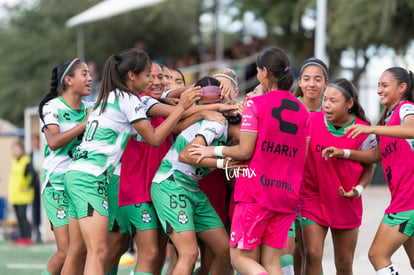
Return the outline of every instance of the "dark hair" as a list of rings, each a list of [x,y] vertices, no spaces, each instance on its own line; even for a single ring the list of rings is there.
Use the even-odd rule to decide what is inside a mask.
[[[100,113],[104,111],[106,107],[108,98],[110,92],[116,89],[119,89],[129,94],[135,94],[135,91],[129,89],[126,85],[126,81],[129,70],[130,71],[137,75],[144,71],[151,64],[151,60],[146,52],[135,49],[130,49],[120,54],[116,54],[109,57],[106,62],[104,67],[103,72],[99,94],[97,100],[95,104],[94,109],[96,109],[102,101]]]
[[[208,86],[220,86],[220,81],[215,78],[208,76],[204,76],[195,83],[195,86],[205,87]]]
[[[322,71],[325,78],[325,83],[327,79],[328,81],[328,74],[329,74],[327,65],[320,59],[314,57],[310,58],[309,58],[304,61],[300,68],[300,71],[299,78],[301,78],[306,67],[311,66],[315,66],[320,67]],[[295,97],[299,97],[303,96],[303,92],[300,86],[298,84],[298,86],[294,92],[293,94]]]
[[[403,83],[406,83],[406,89],[404,95],[402,99],[410,102],[414,102],[414,76],[412,71],[404,69],[405,68],[399,67],[391,67],[384,71],[385,72],[390,72],[397,81],[399,85]],[[388,112],[388,107],[385,107],[382,112],[380,116],[380,118],[377,125],[381,125],[386,117]]]
[[[278,48],[270,48],[263,51],[258,57],[256,63],[257,63],[257,67],[261,69],[265,67],[274,79],[273,82],[276,82],[278,89],[283,90],[289,91],[294,81],[293,73],[290,64],[288,57],[285,52]]]
[[[74,72],[83,61],[77,58],[73,59],[69,59],[62,62],[52,69],[50,81],[50,86],[49,90],[41,99],[38,107],[38,111],[40,119],[44,124],[43,106],[49,101],[59,96],[59,92],[58,87],[61,86],[63,91],[65,91],[67,87],[66,88],[66,83],[64,80],[65,76],[69,76],[74,77]]]
[[[176,68],[172,68],[174,69],[170,69],[177,72],[181,75],[183,82],[184,85],[186,85],[185,78],[182,72],[180,72],[182,71]]]
[[[231,114],[224,112],[223,115],[227,120],[229,124],[234,125],[240,124],[241,122],[242,117],[240,113],[235,113],[237,114],[229,113]]]
[[[363,109],[359,102],[357,90],[353,84],[348,80],[343,78],[341,78],[333,81],[329,84],[333,84],[333,87],[337,86],[345,98],[346,102],[348,102],[352,98],[354,103],[350,110],[349,111],[362,120],[370,124],[370,122],[368,118],[367,118]]]

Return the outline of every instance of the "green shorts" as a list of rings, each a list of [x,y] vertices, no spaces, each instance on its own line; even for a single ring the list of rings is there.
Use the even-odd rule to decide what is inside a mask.
[[[161,227],[156,213],[153,205],[150,201],[146,203],[135,204],[123,206],[120,208],[122,213],[126,218],[129,224],[131,224],[137,229],[141,231],[152,229],[160,229]]]
[[[295,221],[294,221],[291,226],[288,233],[288,237],[290,237],[295,238],[296,236],[295,228],[296,229]]]
[[[301,216],[300,217],[300,227],[303,228],[305,226],[315,224],[319,224],[314,221],[305,217]]]
[[[382,222],[388,225],[393,227],[399,225],[399,232],[409,236],[414,236],[414,210],[410,210],[408,211],[393,213],[385,214],[382,220]]]
[[[161,224],[165,232],[170,233],[172,228],[177,232],[192,230],[199,232],[209,229],[217,228],[223,226],[222,222],[206,196],[202,191],[192,192],[182,187],[178,186],[176,182],[167,179],[158,184],[159,183],[152,183],[151,192],[151,197]]]
[[[118,227],[123,233],[132,235],[131,225],[128,220],[128,217],[124,214],[119,206],[118,194],[119,186],[119,175],[112,175],[109,181],[107,188],[108,195],[109,213],[109,231],[118,231]]]
[[[108,207],[107,190],[108,180],[106,175],[102,174],[97,177],[91,174],[79,171],[71,170],[66,173],[65,178],[65,189],[69,204],[69,217],[80,219],[88,216],[92,216],[94,209],[102,216],[109,216]]]
[[[68,216],[69,206],[67,197],[64,190],[56,190],[52,185],[48,184],[45,188],[42,194],[43,203],[44,205],[45,211],[50,222],[56,228],[70,224],[69,223]]]

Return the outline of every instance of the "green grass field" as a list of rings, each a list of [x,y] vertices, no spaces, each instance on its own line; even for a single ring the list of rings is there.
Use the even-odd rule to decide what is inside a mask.
[[[14,246],[8,241],[0,241],[0,275],[40,275],[42,272],[48,259],[56,250],[54,243],[37,244],[27,247],[22,247]],[[121,266],[120,265],[118,275],[128,275],[131,269],[129,266]]]

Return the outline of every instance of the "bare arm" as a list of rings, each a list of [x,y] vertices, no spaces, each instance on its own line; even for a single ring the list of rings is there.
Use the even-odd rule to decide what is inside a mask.
[[[368,126],[359,124],[355,124],[350,126],[345,129],[346,133],[349,133],[349,137],[355,137],[361,134],[373,134],[385,136],[389,136],[398,138],[413,139],[414,137],[414,115],[407,115],[403,121],[403,125],[393,126]]]
[[[226,119],[221,112],[207,110],[203,110],[201,111],[196,113],[190,116],[179,121],[173,131],[173,133],[177,135],[178,134],[191,125],[203,119],[214,121],[215,121],[221,124],[225,124],[226,123]]]
[[[350,150],[350,155],[348,159],[366,164],[368,164],[377,163],[381,161],[381,155],[380,151],[379,142],[377,142],[376,147],[372,150]],[[335,147],[327,147],[329,148],[325,148],[322,152],[322,156],[326,159],[330,157],[343,158],[344,156],[344,149],[340,149]]]
[[[213,104],[199,105],[194,105],[188,108],[183,114],[183,119],[198,113],[205,110],[215,111],[222,112],[227,112],[232,111],[237,109],[237,105],[231,105],[219,103],[218,103]],[[160,104],[156,104],[152,107],[150,109],[147,114],[149,116],[168,117],[169,114],[174,110],[174,106],[162,103],[158,103]]]
[[[199,88],[195,87],[184,92],[180,100],[180,102],[177,106],[173,107],[174,109],[168,116],[164,122],[154,129],[148,120],[140,120],[132,124],[137,131],[151,147],[156,147],[160,146],[165,139],[171,132],[181,118],[185,110],[190,107],[193,103],[201,97],[201,92]]]
[[[240,134],[240,143],[237,145],[229,147],[228,146],[224,146],[221,154],[225,157],[229,157],[234,160],[249,160],[252,156],[254,152],[256,145],[257,137],[257,133],[253,132],[242,131]],[[202,159],[210,157],[216,157],[215,150],[216,146],[205,146],[198,144],[194,144],[193,146],[188,148],[190,155],[199,155],[197,159],[198,164]]]
[[[187,89],[190,87],[188,86],[184,87],[182,87],[174,89],[169,93],[168,92],[167,98],[180,98],[181,94]]]
[[[180,153],[178,159],[181,162],[196,166],[203,167],[212,168],[216,168],[217,166],[217,160],[215,157],[209,158],[204,158],[201,162],[197,162],[198,157],[190,154],[188,149],[192,147],[195,144],[206,146],[206,144],[204,138],[200,136],[197,136],[194,140],[187,145]]]
[[[63,132],[60,132],[60,130],[59,126],[55,125],[48,125],[47,128],[45,126],[43,129],[47,142],[48,145],[51,150],[56,150],[63,147],[67,145],[84,132],[85,129],[87,124],[87,121],[88,115],[85,120],[83,122],[68,130]]]
[[[372,178],[374,170],[374,168],[373,164],[363,164],[364,166],[361,176],[358,182],[358,185],[362,186],[364,189],[368,185]],[[360,195],[358,191],[356,190],[355,186],[350,190],[348,192],[344,190],[342,186],[341,186],[339,190],[341,196],[349,198],[355,198],[359,196]]]

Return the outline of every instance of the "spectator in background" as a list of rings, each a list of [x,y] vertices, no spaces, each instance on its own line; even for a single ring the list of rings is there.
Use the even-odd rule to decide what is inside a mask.
[[[31,167],[33,174],[31,185],[34,190],[34,197],[32,207],[32,231],[35,235],[35,239],[36,243],[41,243],[42,239],[40,230],[41,218],[41,200],[40,183],[39,178],[41,166],[40,140],[38,135],[34,134],[31,140],[31,154],[30,152]]]
[[[9,193],[8,198],[10,203],[14,208],[17,219],[19,230],[20,231],[19,238],[12,243],[16,245],[28,246],[33,244],[31,237],[31,228],[27,218],[27,206],[33,202],[34,190],[31,184],[33,174],[30,163],[30,157],[25,154],[24,146],[22,140],[16,140],[12,146],[12,161],[9,182]]]

